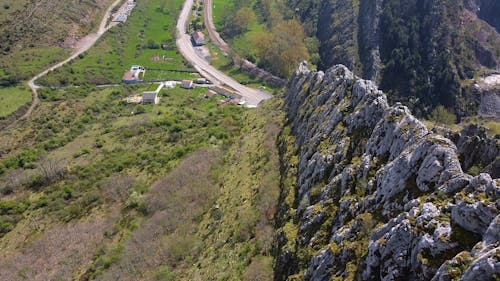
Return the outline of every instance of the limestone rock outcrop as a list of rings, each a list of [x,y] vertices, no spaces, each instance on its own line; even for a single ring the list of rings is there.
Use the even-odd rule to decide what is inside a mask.
[[[403,280],[486,280],[500,274],[499,248],[500,181],[484,173],[474,177],[463,172],[454,143],[448,139],[432,133],[401,104],[390,106],[385,95],[372,82],[358,78],[344,66],[338,65],[324,72],[310,70],[303,63],[290,80],[285,98],[288,122],[279,140],[282,157],[282,193],[277,221],[278,231],[275,251],[277,280]]]

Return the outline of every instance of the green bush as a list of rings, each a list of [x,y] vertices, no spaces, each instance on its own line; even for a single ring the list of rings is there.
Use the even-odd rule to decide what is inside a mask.
[[[483,169],[482,165],[475,165],[471,167],[470,168],[468,172],[470,175],[475,176],[479,175]]]
[[[155,276],[155,280],[160,281],[171,281],[176,280],[175,277],[174,272],[173,274],[167,265],[165,265],[159,269]]]
[[[436,107],[431,113],[430,118],[430,120],[435,122],[436,123],[447,125],[451,125],[456,123],[457,119],[456,115],[450,112],[444,107],[440,105],[440,106]]]

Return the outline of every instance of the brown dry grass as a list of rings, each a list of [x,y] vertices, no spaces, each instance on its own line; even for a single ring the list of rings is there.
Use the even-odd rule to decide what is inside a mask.
[[[92,215],[84,219],[66,224],[57,224],[53,225],[41,233],[31,242],[27,242],[19,239],[17,245],[12,245],[11,250],[4,249],[0,258],[0,280],[70,280],[85,265],[90,262],[96,248],[103,244],[105,240],[103,233],[110,230],[118,216],[119,212],[115,210],[104,216]],[[25,237],[28,241],[30,237]],[[8,241],[14,241],[12,238]],[[15,247],[15,251],[11,252]]]
[[[184,259],[199,250],[199,242],[195,236],[196,221],[213,202],[217,194],[217,187],[214,183],[215,169],[220,162],[217,151],[209,150],[202,150],[194,153],[181,162],[169,175],[155,183],[145,197],[147,204],[147,212],[149,216],[139,227],[124,243],[125,247],[120,260],[109,268],[99,279],[106,280],[140,280],[152,278],[154,271],[163,265],[168,265],[171,269],[181,265]]]

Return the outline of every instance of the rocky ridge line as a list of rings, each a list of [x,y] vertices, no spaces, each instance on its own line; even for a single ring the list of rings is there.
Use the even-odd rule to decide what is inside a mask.
[[[277,224],[279,228],[277,238],[275,276],[277,280],[291,279],[312,280],[463,280],[487,280],[500,276],[500,181],[484,173],[473,178],[462,171],[455,146],[450,140],[432,133],[401,104],[390,106],[385,95],[371,82],[354,76],[346,67],[338,65],[325,72],[309,70],[303,63],[290,80],[285,99],[288,115],[288,124],[279,140],[283,163],[282,193]]]

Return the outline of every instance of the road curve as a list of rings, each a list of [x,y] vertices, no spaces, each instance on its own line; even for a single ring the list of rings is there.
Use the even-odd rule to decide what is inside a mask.
[[[247,105],[252,106],[257,106],[261,101],[273,97],[269,93],[245,86],[241,84],[224,73],[218,70],[198,55],[191,43],[190,37],[186,32],[186,26],[193,4],[193,0],[186,0],[184,4],[177,23],[177,41],[176,41],[178,49],[187,61],[188,60],[199,73],[216,84],[223,84],[232,88],[247,101]]]
[[[80,40],[77,47],[70,57],[63,61],[57,64],[52,66],[33,77],[28,83],[28,85],[31,89],[33,96],[33,100],[31,105],[25,114],[11,124],[9,127],[13,125],[18,121],[29,117],[34,109],[40,102],[37,91],[37,89],[41,87],[34,83],[39,79],[44,76],[48,73],[66,64],[74,59],[81,54],[85,52],[92,47],[103,34],[112,27],[116,25],[116,23],[112,22],[107,26],[107,22],[111,15],[112,10],[115,6],[119,4],[121,0],[116,0],[107,10],[101,22],[97,33],[90,34],[86,36]]]

